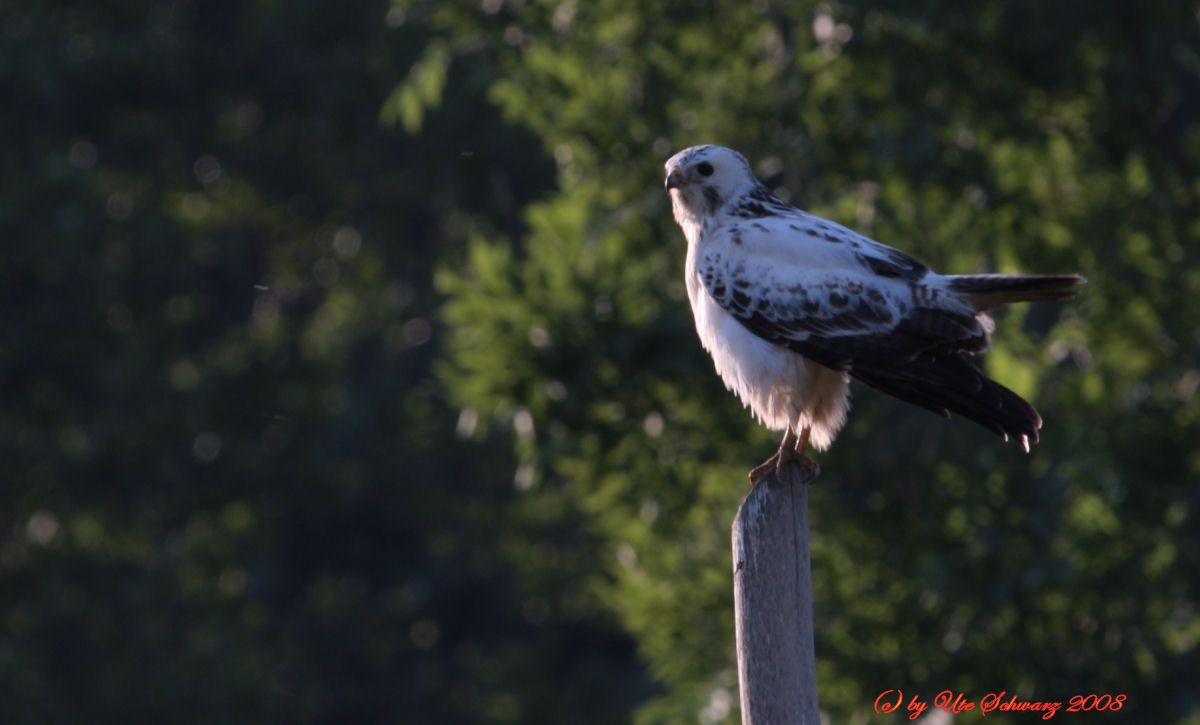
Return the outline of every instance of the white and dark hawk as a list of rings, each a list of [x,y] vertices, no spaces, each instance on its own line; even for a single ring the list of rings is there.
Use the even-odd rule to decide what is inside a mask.
[[[725,147],[706,145],[684,149],[666,162],[666,182],[676,219],[688,240],[685,279],[699,337],[725,383],[768,429],[786,431],[778,452],[750,473],[752,480],[794,459],[813,466],[803,455],[807,444],[824,451],[845,422],[848,409],[848,382],[852,378],[883,392],[946,417],[953,411],[978,423],[1006,439],[1016,439],[1026,451],[1037,441],[1042,419],[1030,403],[984,375],[969,359],[987,350],[994,324],[985,311],[1011,302],[1063,299],[1085,280],[1077,275],[940,275],[906,254],[783,202],[758,182],[744,156]]]

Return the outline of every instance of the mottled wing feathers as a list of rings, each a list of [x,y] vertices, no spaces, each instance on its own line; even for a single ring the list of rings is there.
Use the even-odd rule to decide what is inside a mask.
[[[700,277],[706,289],[718,304],[761,338],[796,349],[829,367],[849,372],[857,365],[898,366],[912,361],[922,354],[975,353],[986,349],[990,332],[969,308],[961,305],[938,307],[929,306],[941,297],[918,286],[898,283],[875,284],[865,274],[793,271],[776,268],[748,272],[745,264],[724,264],[718,256],[714,262],[700,266]]]
[[[876,290],[869,296],[863,285],[845,280],[832,281],[810,286],[800,283],[786,287],[752,282],[741,270],[728,273],[715,267],[706,267],[701,273],[706,288],[721,306],[760,336],[772,341],[783,343],[819,337],[849,337],[869,335],[874,339],[896,325],[898,313]]]
[[[914,259],[859,236],[835,242],[791,229],[786,238],[772,243],[791,246],[771,255],[765,247],[780,231],[777,223],[720,252],[708,254],[697,268],[704,287],[717,303],[754,334],[905,401],[944,416],[955,411],[1004,437],[1013,436],[1026,447],[1037,440],[1041,420],[1034,408],[1011,391],[985,377],[966,357],[986,350],[990,340],[990,321],[945,289],[939,278]],[[835,254],[817,247],[803,251],[812,266],[786,262],[796,245],[843,244]],[[845,228],[829,229],[831,236]]]

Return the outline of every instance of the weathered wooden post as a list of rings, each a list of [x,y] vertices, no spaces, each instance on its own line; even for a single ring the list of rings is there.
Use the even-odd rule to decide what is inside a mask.
[[[809,485],[819,472],[791,464],[778,476],[773,471],[760,479],[738,509],[732,528],[736,640],[742,721],[746,725],[820,725],[816,680],[807,506]]]

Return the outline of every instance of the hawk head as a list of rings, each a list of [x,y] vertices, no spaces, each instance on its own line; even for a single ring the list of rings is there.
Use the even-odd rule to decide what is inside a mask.
[[[703,145],[687,148],[671,157],[665,164],[666,175],[665,186],[670,195],[676,220],[683,228],[700,225],[705,218],[714,215],[727,203],[754,189],[758,184],[745,157],[731,149],[714,145]]]

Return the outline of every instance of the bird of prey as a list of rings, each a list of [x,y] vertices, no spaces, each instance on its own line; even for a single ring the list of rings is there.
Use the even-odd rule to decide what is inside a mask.
[[[783,202],[756,179],[744,155],[727,148],[706,144],[685,149],[666,161],[666,184],[675,217],[687,240],[685,281],[699,337],[724,382],[768,429],[785,431],[778,452],[750,473],[752,481],[795,460],[816,472],[804,453],[807,445],[826,450],[847,418],[850,378],[943,416],[955,412],[1024,447],[1037,442],[1042,420],[1034,407],[1010,390],[985,376],[969,359],[987,350],[994,325],[986,311],[1011,302],[1063,299],[1085,280],[1077,275],[941,275],[900,251]]]

